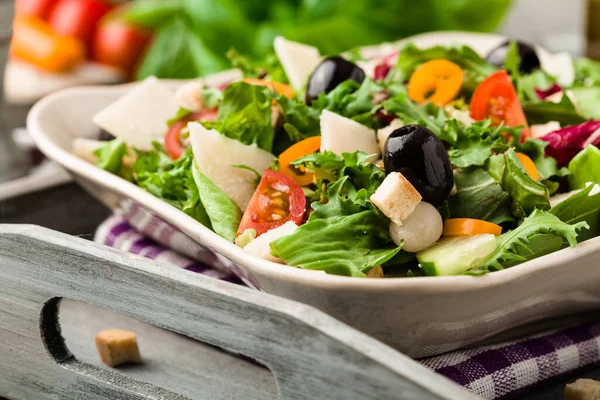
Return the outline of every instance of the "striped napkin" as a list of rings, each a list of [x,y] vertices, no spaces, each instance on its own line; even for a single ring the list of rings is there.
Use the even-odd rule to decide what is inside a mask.
[[[551,378],[566,374],[580,368],[600,362],[600,322],[592,322],[499,344],[472,349],[455,351],[437,356],[420,359],[421,363],[485,399],[517,399],[522,392],[530,389]],[[219,279],[260,289],[259,285],[241,269],[225,258],[206,249],[172,226],[133,202],[127,202],[117,213],[107,219],[98,229],[95,236],[96,242]]]

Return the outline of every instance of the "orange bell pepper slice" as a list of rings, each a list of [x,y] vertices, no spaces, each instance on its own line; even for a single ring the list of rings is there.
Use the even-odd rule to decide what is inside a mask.
[[[453,218],[445,220],[442,236],[471,236],[481,234],[492,234],[497,236],[501,234],[502,230],[501,226],[482,220],[466,218]]]
[[[533,162],[531,158],[525,154],[517,152],[516,155],[519,160],[523,166],[525,170],[531,178],[537,181],[539,181],[539,174],[534,162]]]
[[[301,186],[305,186],[313,183],[315,177],[314,174],[305,172],[303,167],[299,169],[293,166],[291,163],[296,160],[306,155],[312,154],[320,149],[321,141],[321,136],[314,136],[303,140],[293,145],[280,154],[279,159],[279,172],[280,172],[293,179]]]
[[[262,79],[254,78],[247,78],[242,81],[252,85],[263,86],[269,88],[273,92],[283,95],[291,99],[295,96],[294,90],[289,86],[283,83],[279,82],[267,81]]]
[[[47,23],[36,17],[16,17],[13,23],[13,34],[10,49],[10,55],[28,62],[42,69],[52,72],[63,72],[73,68],[85,60],[85,48],[83,43],[78,39],[71,37],[57,35]]]
[[[450,61],[441,59],[435,59],[427,62],[418,67],[411,76],[408,85],[408,94],[410,99],[420,104],[430,102],[438,106],[443,106],[455,99],[459,92],[463,82],[464,72],[458,65]]]

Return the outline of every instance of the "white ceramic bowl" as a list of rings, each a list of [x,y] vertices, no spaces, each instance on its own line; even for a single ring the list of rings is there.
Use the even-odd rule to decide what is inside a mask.
[[[69,89],[48,96],[35,105],[28,118],[28,127],[38,146],[47,156],[63,165],[84,188],[109,206],[115,208],[125,200],[134,201],[176,226],[195,240],[239,266],[262,290],[312,305],[414,357],[437,354],[471,344],[506,330],[533,321],[591,310],[600,306],[600,238],[589,240],[572,249],[566,249],[509,269],[479,277],[465,276],[380,279],[361,279],[337,276],[275,264],[250,255],[212,232],[185,214],[127,181],[89,164],[70,153],[72,139],[76,137],[95,137],[99,131],[91,121],[94,114],[126,92],[131,85],[107,87],[85,87]],[[453,33],[420,35],[412,40],[423,46],[454,41],[470,44],[483,54],[504,39],[495,35]],[[239,76],[235,70],[208,77],[207,83],[216,84]],[[372,54],[382,47],[366,49]],[[390,51],[388,46],[381,51]]]

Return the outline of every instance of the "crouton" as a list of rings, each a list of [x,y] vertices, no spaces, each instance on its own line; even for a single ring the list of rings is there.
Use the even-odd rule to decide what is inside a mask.
[[[420,194],[408,180],[400,172],[391,172],[385,179],[381,185],[370,198],[374,205],[386,215],[391,220],[398,225],[402,225],[402,221],[406,219],[415,209],[422,198]]]
[[[95,338],[95,343],[101,359],[107,366],[114,367],[126,363],[139,363],[141,359],[137,343],[137,338],[135,333],[124,330],[114,329],[112,330],[104,330],[97,334]]]

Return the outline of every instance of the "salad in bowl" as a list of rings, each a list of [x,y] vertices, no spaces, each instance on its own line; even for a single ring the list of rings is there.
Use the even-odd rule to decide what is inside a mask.
[[[593,106],[600,66],[587,59],[574,61],[565,54],[553,55],[525,43],[506,41],[483,56],[466,45],[456,44],[420,48],[409,42],[381,57],[365,60],[353,53],[323,57],[316,48],[277,37],[274,46],[278,61],[263,69],[236,55],[236,66],[242,67],[245,78],[219,87],[205,87],[201,81],[190,81],[173,92],[165,82],[149,77],[93,117],[105,140],[74,139],[73,150],[78,156],[145,189],[253,255],[282,264],[281,268],[301,268],[339,275],[372,278],[482,274],[508,268],[600,235],[600,125],[600,112]]]

